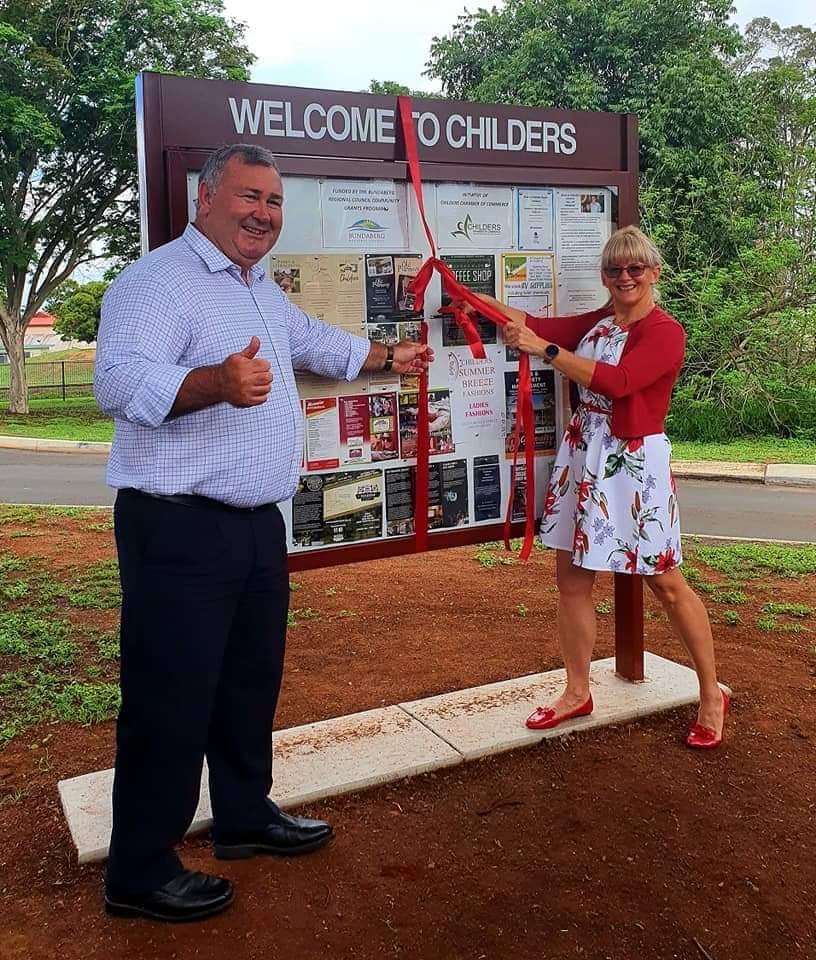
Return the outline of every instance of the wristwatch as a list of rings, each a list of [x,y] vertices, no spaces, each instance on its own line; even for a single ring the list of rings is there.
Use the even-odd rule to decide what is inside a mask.
[[[550,363],[559,355],[560,349],[558,345],[554,343],[549,343],[544,350],[544,358],[545,362]]]
[[[392,369],[394,358],[394,349],[393,345],[387,345],[386,359],[384,364],[383,371],[386,372],[390,372]]]

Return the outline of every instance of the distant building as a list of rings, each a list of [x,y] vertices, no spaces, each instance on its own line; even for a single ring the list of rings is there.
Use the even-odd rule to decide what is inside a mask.
[[[24,345],[27,358],[31,358],[38,354],[46,351],[72,349],[89,349],[95,347],[96,343],[89,344],[82,342],[63,339],[54,329],[55,317],[45,311],[38,311],[31,320],[25,334]]]
[[[33,359],[40,355],[51,351],[71,349],[92,349],[96,346],[95,342],[89,344],[82,342],[63,339],[54,329],[55,317],[45,311],[38,311],[31,320],[26,330],[24,338],[24,348],[26,360]],[[2,345],[0,343],[0,364],[8,364],[8,358]]]

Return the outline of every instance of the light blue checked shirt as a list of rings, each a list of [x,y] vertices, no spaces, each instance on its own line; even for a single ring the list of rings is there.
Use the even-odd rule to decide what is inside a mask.
[[[191,224],[182,236],[140,259],[118,277],[104,296],[98,340],[94,390],[99,406],[115,419],[115,434],[107,471],[108,484],[115,488],[133,487],[153,494],[198,494],[244,508],[289,499],[296,490],[303,446],[303,418],[292,367],[332,378],[354,380],[369,352],[369,342],[308,316],[290,302],[281,290],[257,265],[250,270],[248,285],[241,280],[240,268]],[[262,342],[257,356],[270,361],[274,381],[265,404],[239,409],[223,403],[167,420],[182,381],[193,368],[217,364],[248,345],[253,334]]]

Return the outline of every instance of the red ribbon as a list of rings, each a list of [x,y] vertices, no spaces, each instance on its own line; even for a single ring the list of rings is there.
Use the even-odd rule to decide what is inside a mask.
[[[475,359],[486,358],[484,347],[475,324],[457,304],[463,301],[474,307],[479,313],[499,326],[507,325],[506,315],[482,301],[466,287],[459,283],[449,265],[437,257],[435,241],[427,220],[422,189],[416,137],[413,123],[411,98],[400,96],[398,102],[410,178],[420,215],[432,254],[424,263],[408,287],[408,293],[414,296],[414,309],[419,313],[423,309],[425,292],[434,272],[439,273],[445,290],[454,302],[440,312],[450,314],[462,330]],[[522,352],[519,361],[516,416],[514,436],[512,478],[504,525],[504,543],[509,550],[513,502],[518,475],[518,457],[522,435],[524,439],[526,486],[526,518],[525,533],[520,558],[527,561],[532,550],[535,527],[535,440],[533,400],[529,356]],[[415,500],[415,548],[417,552],[427,549],[427,520],[430,441],[427,404],[428,390],[428,374],[425,370],[419,377],[419,406],[417,422],[417,458]],[[427,343],[427,324],[422,322],[421,343]]]

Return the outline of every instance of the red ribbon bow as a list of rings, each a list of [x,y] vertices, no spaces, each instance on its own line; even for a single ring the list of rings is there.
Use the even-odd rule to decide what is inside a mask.
[[[452,299],[452,303],[440,311],[452,316],[463,332],[474,358],[485,359],[486,354],[475,323],[458,305],[462,302],[469,304],[481,315],[503,327],[508,321],[504,314],[481,300],[457,280],[449,265],[437,257],[435,241],[427,221],[422,190],[417,146],[412,117],[412,106],[410,97],[398,97],[398,103],[410,178],[420,215],[432,254],[424,263],[408,287],[408,293],[414,296],[414,309],[419,313],[423,309],[425,292],[434,272],[440,273],[445,290]],[[525,533],[520,558],[527,561],[532,550],[535,522],[535,441],[532,385],[529,356],[522,352],[519,361],[516,419],[514,435],[512,480],[504,524],[504,540],[506,548],[510,549],[511,518],[518,472],[518,456],[523,432],[526,474],[526,518]],[[417,423],[417,458],[415,500],[415,548],[417,552],[427,549],[427,522],[429,465],[428,376],[425,370],[419,377],[419,407]],[[421,323],[421,343],[427,344],[427,322]]]

